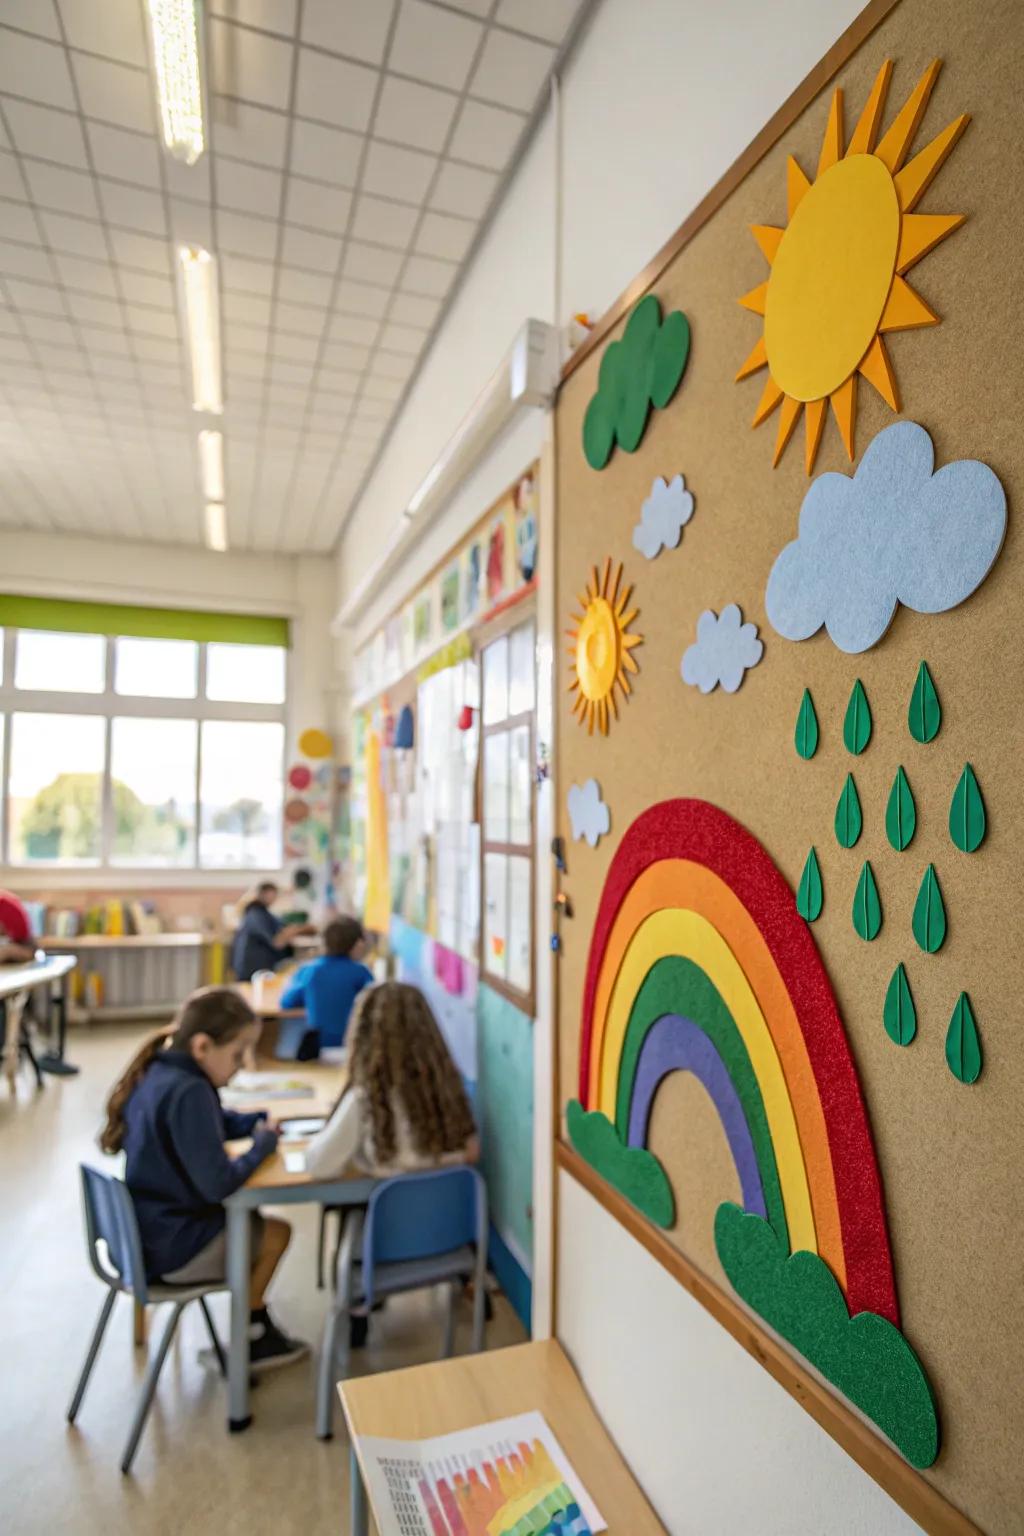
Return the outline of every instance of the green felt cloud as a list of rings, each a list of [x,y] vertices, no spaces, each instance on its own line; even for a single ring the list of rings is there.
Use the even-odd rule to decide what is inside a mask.
[[[570,1100],[567,1107],[567,1123],[570,1139],[576,1151],[609,1183],[621,1193],[657,1226],[671,1228],[675,1218],[674,1197],[666,1174],[659,1160],[646,1149],[625,1147],[611,1121],[600,1111],[586,1112],[577,1100]]]
[[[651,293],[634,306],[621,339],[607,346],[600,366],[597,390],[589,403],[583,422],[583,451],[588,464],[597,471],[605,467],[617,442],[626,452],[634,452],[642,439],[651,406],[662,409],[674,395],[687,365],[690,345],[690,325],[683,311],[672,311],[662,321],[660,301]]]
[[[727,1201],[718,1208],[715,1225],[716,1248],[723,1267],[736,1292],[768,1325],[798,1350],[822,1375],[867,1415],[915,1467],[926,1468],[937,1459],[939,1434],[935,1403],[924,1370],[902,1333],[885,1319],[867,1311],[850,1317],[840,1286],[828,1267],[817,1255],[803,1250],[789,1256],[767,1222]]]

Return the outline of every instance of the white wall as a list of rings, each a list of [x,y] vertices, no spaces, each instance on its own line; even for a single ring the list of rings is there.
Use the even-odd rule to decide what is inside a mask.
[[[528,152],[404,409],[395,431],[338,545],[338,602],[361,581],[412,495],[528,316],[565,323],[579,309],[600,315],[644,266],[860,11],[858,0],[602,0],[561,82],[561,133],[548,118]],[[557,1325],[592,1398],[673,1536],[731,1536],[754,1529],[771,1536],[904,1536],[917,1528],[726,1333],[585,1193],[563,1176],[560,1183]],[[544,430],[535,417],[520,422],[462,488],[362,622],[359,639],[397,605],[539,449]],[[550,1189],[551,1167],[537,1159],[535,1205],[540,1224]],[[543,1077],[536,1102],[546,1104],[550,1085]],[[537,1073],[550,1074],[550,1059],[542,1050]]]
[[[559,1176],[559,1333],[606,1425],[671,1536],[843,1536],[913,1536],[921,1531],[824,1431],[582,1187],[564,1173]]]

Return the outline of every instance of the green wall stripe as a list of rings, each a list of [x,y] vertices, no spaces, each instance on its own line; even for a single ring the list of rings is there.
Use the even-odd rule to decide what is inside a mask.
[[[222,613],[182,609],[140,607],[129,605],[82,602],[13,595],[0,595],[0,626],[81,633],[267,645],[285,647],[289,645],[289,621],[284,617]]]

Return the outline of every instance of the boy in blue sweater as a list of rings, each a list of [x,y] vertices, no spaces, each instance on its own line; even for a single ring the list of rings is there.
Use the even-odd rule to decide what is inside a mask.
[[[281,996],[281,1008],[305,1008],[309,1027],[318,1032],[320,1048],[343,1045],[352,1008],[358,994],[374,981],[372,973],[362,961],[368,947],[366,935],[360,923],[353,917],[341,916],[328,923],[323,934],[325,954],[299,968]]]
[[[217,1090],[226,1086],[258,1039],[259,1020],[233,988],[209,987],[191,994],[170,1029],[151,1038],[137,1053],[110,1094],[100,1145],[105,1152],[126,1154],[125,1179],[136,1209],[147,1279],[186,1286],[224,1279],[226,1262],[224,1202],[277,1147],[278,1132],[267,1125],[265,1112],[242,1114],[223,1107]],[[307,1353],[307,1345],[287,1337],[270,1319],[264,1294],[287,1248],[291,1233],[287,1222],[253,1213],[251,1292],[250,1366],[254,1371],[289,1363]],[[228,1157],[225,1141],[252,1136],[252,1147],[238,1158]]]

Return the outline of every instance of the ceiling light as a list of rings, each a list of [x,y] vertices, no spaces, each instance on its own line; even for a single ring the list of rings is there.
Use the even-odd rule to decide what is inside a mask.
[[[218,431],[204,430],[199,433],[198,442],[203,495],[209,502],[223,502],[225,494],[223,448],[223,434]]]
[[[221,370],[217,260],[204,248],[193,246],[180,246],[179,251],[183,279],[192,371],[193,409],[220,415],[223,409]]]
[[[147,0],[156,79],[164,142],[171,155],[189,165],[193,165],[204,151],[204,138],[198,40],[194,0]]]
[[[228,547],[227,537],[226,510],[222,503],[207,503],[205,507],[205,535],[208,548],[217,552],[226,552]]]

